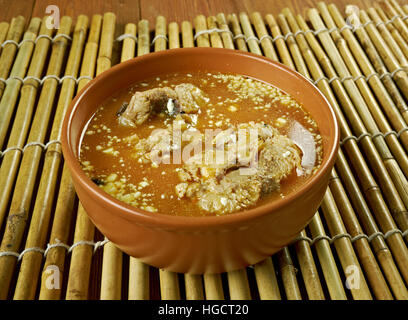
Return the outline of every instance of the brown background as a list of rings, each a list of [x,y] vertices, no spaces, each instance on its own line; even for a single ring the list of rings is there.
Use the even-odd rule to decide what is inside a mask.
[[[96,13],[102,14],[109,11],[114,12],[117,16],[117,31],[122,32],[126,23],[131,22],[136,22],[142,19],[147,19],[150,23],[150,28],[154,29],[155,18],[158,14],[166,17],[168,23],[173,21],[180,22],[187,20],[192,21],[195,16],[199,14],[204,14],[205,16],[214,15],[221,12],[226,14],[231,13],[238,13],[242,11],[249,12],[258,11],[263,14],[270,13],[277,15],[283,8],[288,7],[292,9],[295,13],[304,13],[307,8],[316,7],[318,0],[290,0],[286,1],[280,0],[0,0],[0,21],[8,21],[13,17],[19,15],[23,15],[28,21],[30,17],[42,17],[46,14],[45,10],[48,5],[57,5],[60,9],[60,16],[67,15],[74,18],[80,14],[85,14],[89,16]],[[326,0],[327,3],[335,3],[342,12],[347,4],[352,4],[357,5],[361,8],[366,8],[373,5],[376,0]],[[401,3],[406,1],[398,1]]]

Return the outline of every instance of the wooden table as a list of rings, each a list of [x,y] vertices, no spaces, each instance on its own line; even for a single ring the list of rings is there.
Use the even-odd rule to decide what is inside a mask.
[[[166,17],[168,22],[174,21],[179,23],[185,20],[192,21],[196,15],[201,14],[208,16],[222,12],[226,14],[231,13],[238,13],[242,11],[249,12],[259,11],[263,14],[270,13],[276,16],[284,7],[289,7],[296,13],[304,13],[307,8],[316,7],[318,0],[206,0],[105,0],[107,1],[96,0],[0,0],[0,21],[8,21],[13,17],[19,15],[23,15],[28,23],[30,17],[38,16],[39,17],[46,15],[46,9],[48,5],[55,5],[59,7],[61,16],[66,15],[73,17],[83,14],[90,16],[96,13],[102,14],[109,11],[115,13],[117,17],[117,32],[123,32],[125,23],[132,22],[136,22],[142,19],[147,19],[150,24],[150,28],[154,28],[155,18],[159,15]],[[373,5],[375,1],[371,0],[332,0],[327,3],[335,3],[341,11],[346,5],[351,4],[357,5],[362,8],[366,8]]]

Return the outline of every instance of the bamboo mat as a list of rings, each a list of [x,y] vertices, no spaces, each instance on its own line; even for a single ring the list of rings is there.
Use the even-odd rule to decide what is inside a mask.
[[[200,14],[191,22],[167,23],[165,17],[158,16],[154,27],[145,20],[126,24],[125,30],[115,30],[115,15],[111,13],[78,18],[63,17],[56,33],[46,27],[46,19],[32,18],[24,31],[26,22],[22,16],[0,24],[0,224],[0,299],[325,299],[408,299],[408,212],[408,7],[392,0],[376,2],[376,8],[370,8],[346,19],[346,14],[334,6],[321,3],[303,17],[286,10],[277,16],[258,12],[206,17]],[[90,79],[119,62],[154,51],[193,46],[208,47],[222,47],[253,52],[281,62],[310,78],[326,96],[336,111],[341,130],[341,147],[328,189],[321,206],[311,222],[293,243],[268,259],[252,267],[224,274],[199,276],[173,273],[150,267],[122,253],[96,230],[76,198],[69,173],[63,162],[60,143],[62,119],[72,98]]]

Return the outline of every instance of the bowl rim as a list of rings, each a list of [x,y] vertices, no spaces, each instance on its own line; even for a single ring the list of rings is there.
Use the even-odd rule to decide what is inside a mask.
[[[72,100],[64,118],[61,139],[64,158],[73,177],[80,183],[82,188],[94,198],[99,198],[105,205],[113,207],[112,213],[119,210],[122,217],[141,225],[148,225],[163,228],[174,228],[187,230],[214,227],[229,227],[252,221],[267,214],[272,214],[308,192],[332,167],[336,158],[339,145],[340,131],[335,111],[323,93],[316,87],[314,83],[298,72],[280,63],[266,57],[248,52],[222,48],[180,48],[151,53],[122,62],[105,71],[90,81],[86,85]],[[238,55],[246,59],[253,59],[270,64],[291,74],[317,93],[327,105],[334,127],[333,147],[329,151],[327,159],[309,179],[295,191],[280,199],[246,210],[220,216],[205,216],[201,217],[175,216],[157,212],[152,213],[132,206],[121,201],[108,194],[100,188],[87,176],[80,166],[78,160],[73,151],[73,145],[70,139],[70,131],[76,111],[87,91],[98,82],[105,81],[111,73],[126,69],[128,65],[136,63],[143,64],[155,59],[163,59],[169,55],[179,55],[204,54]]]

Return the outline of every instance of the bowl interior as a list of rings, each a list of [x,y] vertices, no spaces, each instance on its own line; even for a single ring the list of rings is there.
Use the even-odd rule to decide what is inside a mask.
[[[329,104],[320,91],[308,80],[296,72],[280,64],[261,56],[234,50],[207,48],[191,48],[189,49],[175,49],[147,55],[129,60],[114,67],[100,75],[89,83],[77,96],[72,103],[64,122],[63,135],[63,142],[64,156],[70,164],[71,171],[85,183],[91,192],[97,193],[117,207],[122,207],[129,213],[148,216],[152,219],[158,216],[168,220],[181,218],[197,220],[205,219],[209,221],[212,217],[195,218],[183,217],[175,217],[157,213],[151,214],[129,206],[107,195],[86,177],[79,165],[77,159],[82,132],[92,115],[103,102],[118,91],[135,83],[157,75],[176,72],[213,71],[245,75],[272,85],[291,95],[308,111],[317,122],[323,142],[323,158],[321,167],[312,178],[295,192],[282,199],[258,208],[271,210],[296,197],[296,194],[303,192],[312,185],[326,171],[330,169],[334,161],[338,146],[339,133],[334,113]],[[245,214],[256,209],[214,218],[218,219]]]

